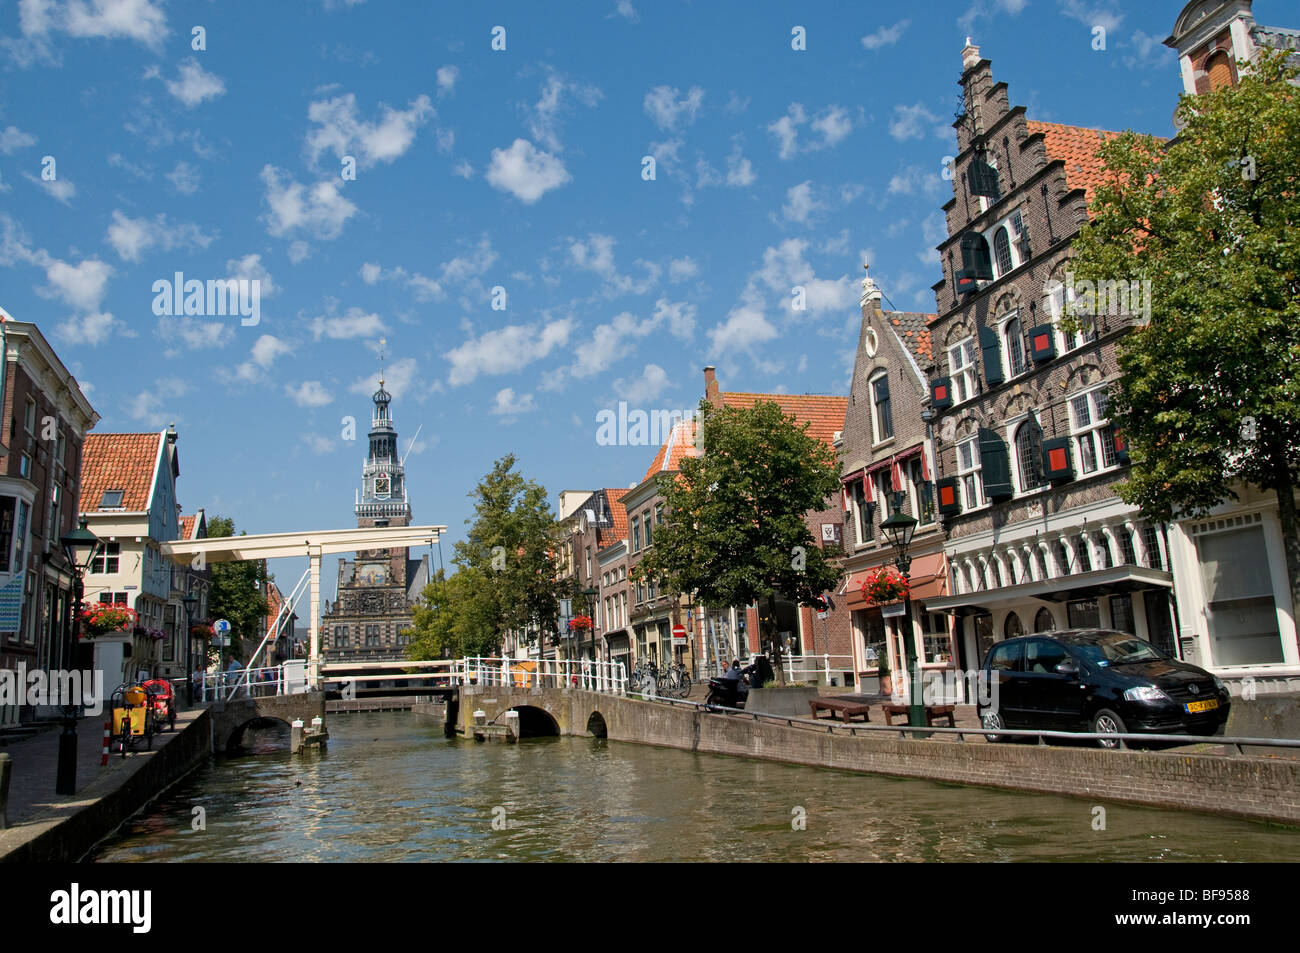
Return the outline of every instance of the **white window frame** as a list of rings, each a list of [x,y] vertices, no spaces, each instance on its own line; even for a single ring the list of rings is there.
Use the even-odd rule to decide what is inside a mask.
[[[1026,230],[1021,209],[1015,209],[1006,216],[994,223],[982,233],[989,249],[991,263],[995,281],[1023,266],[1029,259],[1023,252]],[[1001,268],[997,259],[995,237],[999,229],[1006,227],[1011,264],[1006,270]]]
[[[1005,377],[1006,382],[1028,373],[1032,364],[1025,341],[1023,323],[1020,319],[1018,310],[1007,313],[999,322],[998,329],[999,346],[1002,353]],[[1021,356],[1021,368],[1018,372],[1011,364],[1011,350],[1008,345],[1007,328],[1014,321],[1019,322],[1019,332],[1017,339]]]
[[[976,349],[974,336],[968,336],[947,349],[950,381],[953,392],[953,404],[957,405],[970,400],[977,396],[976,387],[977,378],[976,371]],[[958,365],[957,356],[968,357],[966,363]],[[969,348],[969,354],[965,353]]]
[[[986,502],[982,474],[982,462],[979,455],[978,435],[957,443],[956,452],[957,474],[963,500],[963,511],[969,511],[984,506]],[[962,449],[969,446],[971,463],[964,463]]]
[[[1062,283],[1055,279],[1048,287],[1046,296],[1048,309],[1058,338],[1060,354],[1072,351],[1096,341],[1097,335],[1095,316],[1091,318],[1092,326],[1090,330],[1073,331],[1068,333],[1061,329],[1060,322],[1065,313],[1075,300],[1074,289]]]
[[[1106,399],[1106,385],[1102,385],[1070,395],[1067,401],[1074,455],[1081,477],[1118,470],[1119,464],[1111,436],[1110,448],[1111,462],[1105,463],[1105,451],[1109,434],[1110,420],[1108,414],[1102,417],[1098,403],[1098,398]],[[1081,399],[1085,401],[1088,413],[1088,422],[1081,422],[1075,403]],[[1093,465],[1090,470],[1086,465],[1090,458]],[[1085,454],[1085,447],[1090,448]]]
[[[888,542],[889,538],[888,532],[883,527],[883,523],[893,512],[890,503],[893,491],[891,469],[885,468],[868,476],[873,482],[877,510],[881,513],[879,538]],[[906,512],[908,508],[907,501],[908,492],[905,485],[903,489],[904,497],[902,510]]]
[[[879,381],[883,380],[887,389],[889,385],[888,376],[888,370],[884,369],[877,372],[868,379],[868,394],[871,407],[871,416],[873,432],[873,445],[877,445],[894,438],[894,430],[892,400],[893,394],[889,393],[890,417],[890,434],[884,434],[877,399],[876,386]]]

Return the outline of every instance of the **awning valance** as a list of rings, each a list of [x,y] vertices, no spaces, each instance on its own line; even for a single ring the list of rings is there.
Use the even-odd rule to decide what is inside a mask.
[[[1035,599],[1046,602],[1062,602],[1096,596],[1172,587],[1172,577],[1169,572],[1130,565],[1126,565],[988,590],[951,595],[928,602],[927,609],[965,615],[1000,607],[1027,599]]]
[[[945,553],[941,552],[918,556],[913,560],[909,574],[912,602],[926,602],[926,609],[930,608],[930,601],[947,595],[949,591],[948,571]],[[869,608],[860,591],[867,574],[881,567],[877,566],[851,573],[840,588],[839,594],[846,596],[848,608],[855,610]],[[881,565],[894,566],[892,562]]]

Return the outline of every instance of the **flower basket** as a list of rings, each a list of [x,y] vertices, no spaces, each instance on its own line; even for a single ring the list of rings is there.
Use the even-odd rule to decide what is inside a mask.
[[[192,626],[190,631],[192,637],[207,639],[211,639],[215,637],[215,632],[211,624],[205,622],[196,624]]]
[[[584,631],[593,628],[592,618],[584,615],[574,616],[569,622],[568,627],[570,631]]]
[[[907,597],[910,591],[908,582],[901,574],[887,567],[881,567],[867,574],[861,588],[862,595],[867,604],[880,605],[902,601]]]
[[[92,638],[115,632],[131,631],[135,628],[138,617],[134,611],[121,605],[101,603],[84,610],[81,614],[81,620],[85,629],[85,638]]]

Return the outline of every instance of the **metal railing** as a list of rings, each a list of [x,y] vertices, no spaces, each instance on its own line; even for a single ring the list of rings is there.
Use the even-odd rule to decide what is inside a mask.
[[[627,676],[622,662],[514,658],[505,657],[474,657],[460,660],[462,684],[501,685],[525,687],[578,688],[583,690],[616,694],[625,694],[627,690]]]
[[[786,656],[782,661],[788,681],[795,681],[797,675],[820,675],[828,685],[833,674],[840,674],[853,671],[853,656],[824,654],[807,656]],[[832,660],[842,661],[846,664],[832,666]]]
[[[227,701],[239,698],[263,697],[287,694],[287,685],[282,665],[249,669],[243,668],[223,672],[203,673],[201,679],[201,699],[204,704],[214,701],[221,696]]]

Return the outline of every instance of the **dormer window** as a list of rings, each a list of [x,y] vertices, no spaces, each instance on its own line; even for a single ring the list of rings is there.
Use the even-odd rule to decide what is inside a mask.
[[[100,503],[100,509],[106,509],[119,508],[123,505],[124,491],[120,489],[110,489],[103,492]]]

